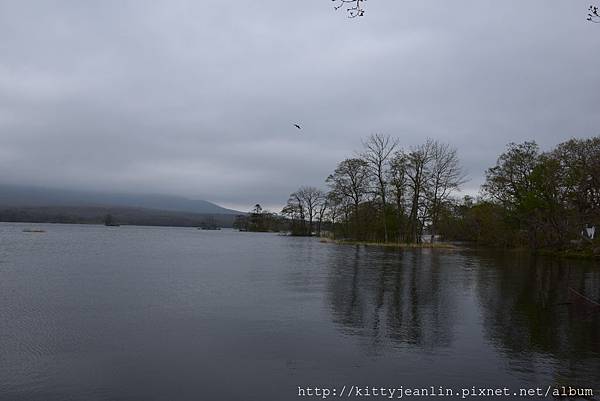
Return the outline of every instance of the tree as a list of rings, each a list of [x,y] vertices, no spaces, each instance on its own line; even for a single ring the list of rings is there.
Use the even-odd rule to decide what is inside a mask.
[[[317,188],[308,186],[303,186],[289,196],[286,206],[282,209],[282,214],[286,216],[291,220],[292,226],[292,235],[306,235],[311,236],[314,231],[314,220],[317,219],[317,234],[320,235],[322,221],[326,210],[326,204],[325,195],[323,191]],[[305,225],[308,218],[308,227]]]
[[[322,224],[325,217],[325,214],[329,206],[328,203],[328,199],[326,195],[321,191],[319,200],[317,206],[317,236],[321,237]]]
[[[494,201],[502,205],[507,216],[519,228],[527,230],[530,244],[535,243],[535,230],[533,226],[527,223],[531,210],[535,205],[535,201],[532,195],[534,187],[533,174],[536,167],[540,161],[540,155],[538,145],[534,142],[525,142],[519,144],[511,143],[507,146],[507,150],[497,159],[496,165],[486,171],[486,181],[482,187],[484,194],[488,196]]]
[[[354,208],[353,218],[355,225],[354,229],[356,234],[358,234],[359,212],[360,204],[368,192],[369,186],[369,174],[366,161],[360,158],[347,159],[339,163],[334,173],[329,176],[326,181],[332,190],[351,200]]]
[[[556,160],[562,173],[562,188],[567,206],[572,211],[573,217],[580,226],[588,224],[600,224],[600,137],[585,139],[572,139],[559,145],[548,156]]]
[[[496,165],[486,171],[486,181],[482,188],[485,193],[509,209],[514,209],[519,202],[532,187],[531,175],[539,160],[539,150],[538,145],[534,142],[523,142],[522,144],[510,143],[505,151],[498,159]]]
[[[390,156],[394,151],[398,143],[397,139],[391,139],[389,135],[373,134],[363,144],[364,150],[361,156],[366,162],[369,173],[372,179],[376,184],[376,192],[381,204],[381,209],[384,232],[384,242],[388,242],[387,217],[386,211],[387,209],[387,200],[388,184],[386,174],[388,167]]]
[[[407,241],[410,243],[415,242],[420,244],[423,226],[427,215],[427,203],[423,201],[430,174],[429,170],[432,157],[433,140],[427,139],[426,143],[413,148],[407,156],[407,164],[406,173],[408,186],[411,192],[411,204],[410,213],[408,218]]]
[[[295,193],[296,195],[297,201],[301,203],[306,210],[309,223],[307,235],[311,236],[313,232],[314,223],[314,219],[317,215],[318,208],[320,204],[323,200],[324,196],[323,192],[315,187],[307,186],[303,186]]]
[[[326,196],[326,203],[327,205],[326,216],[331,224],[332,232],[334,239],[341,226],[341,231],[344,238],[350,237],[350,228],[349,230],[350,217],[352,213],[353,206],[349,198],[334,190],[330,190]]]
[[[431,222],[430,228],[431,242],[433,242],[436,234],[436,230],[438,223],[439,215],[444,204],[449,198],[454,191],[458,190],[461,184],[466,180],[458,158],[456,148],[452,148],[449,144],[441,143],[435,140],[431,144],[431,163],[429,184],[426,189],[429,203],[429,210]]]
[[[530,242],[535,247],[558,247],[565,243],[570,233],[568,227],[570,218],[567,216],[570,214],[567,203],[565,202],[564,177],[565,170],[561,169],[560,164],[551,154],[541,154],[531,176],[532,187],[520,209],[528,228]]]
[[[290,195],[286,205],[283,209],[282,212],[283,215],[288,217],[291,221],[291,231],[293,235],[306,235],[306,230],[305,207],[304,200],[299,192],[295,192]]]
[[[475,200],[466,195],[461,201],[455,200],[447,202],[442,206],[438,226],[439,233],[447,240],[472,242],[482,246],[501,247],[518,247],[527,245],[527,238],[522,236],[522,232],[509,217],[505,209],[499,202],[483,198]]]
[[[518,230],[527,233],[527,240],[530,246],[534,248],[551,246],[555,247],[567,241],[569,220],[569,210],[565,201],[565,169],[561,168],[559,160],[551,154],[540,154],[537,144],[533,142],[525,142],[521,144],[510,143],[506,151],[498,159],[497,164],[486,171],[486,181],[483,187],[484,193],[502,206],[508,223]]]
[[[388,173],[389,178],[388,179],[391,185],[392,191],[395,201],[395,205],[398,231],[397,235],[399,242],[402,238],[403,228],[405,220],[405,208],[407,188],[407,179],[408,157],[404,151],[400,150],[395,152],[390,162],[390,167]]]

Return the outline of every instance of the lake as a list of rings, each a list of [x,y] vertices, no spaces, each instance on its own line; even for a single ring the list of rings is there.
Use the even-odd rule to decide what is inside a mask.
[[[399,387],[508,387],[512,389],[570,385],[600,390],[600,313],[569,296],[569,286],[594,299],[600,298],[600,267],[592,262],[537,257],[517,252],[488,252],[472,250],[405,250],[321,243],[316,238],[293,238],[274,234],[242,233],[231,230],[205,231],[187,228],[119,227],[1,223],[0,232],[0,400],[299,400],[299,388],[356,386]],[[32,227],[45,229],[45,233],[22,232]]]

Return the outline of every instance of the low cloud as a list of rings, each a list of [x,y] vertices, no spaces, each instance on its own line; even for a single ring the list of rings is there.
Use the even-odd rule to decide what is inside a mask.
[[[454,144],[471,179],[464,189],[476,192],[487,169],[509,141],[537,140],[544,149],[570,138],[598,135],[600,94],[600,28],[584,21],[588,4],[582,1],[505,1],[401,2],[387,1],[369,2],[365,16],[351,21],[325,1],[308,5],[268,1],[256,3],[226,3],[109,1],[98,3],[67,2],[30,4],[14,1],[0,4],[0,182],[125,192],[167,193],[210,200],[231,207],[246,209],[257,202],[277,210],[287,199],[288,194],[301,184],[321,186],[338,161],[359,149],[361,139],[375,132],[397,136],[406,148],[430,137]],[[292,124],[298,122],[304,127],[299,131]]]

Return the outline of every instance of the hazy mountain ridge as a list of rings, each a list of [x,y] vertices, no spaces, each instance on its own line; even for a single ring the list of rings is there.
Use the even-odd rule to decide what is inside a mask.
[[[200,214],[224,214],[236,215],[244,213],[238,211],[225,208],[204,200],[193,200],[181,197],[167,195],[145,194],[129,194],[97,192],[23,186],[9,185],[0,185],[0,208],[26,208],[49,207],[104,207],[137,208]]]
[[[140,194],[119,194],[9,185],[0,185],[0,221],[9,222],[56,223],[103,224],[106,215],[110,214],[116,223],[128,225],[173,226],[196,227],[209,222],[224,227],[232,227],[236,216],[243,213],[238,211],[227,209],[207,201],[164,195]]]
[[[198,227],[208,223],[223,227],[232,227],[236,214],[202,214],[152,209],[116,207],[96,207],[92,206],[74,207],[67,206],[37,207],[0,207],[0,222],[9,222],[48,223],[79,224],[104,224],[106,215],[110,214],[115,223],[123,225],[158,226]]]

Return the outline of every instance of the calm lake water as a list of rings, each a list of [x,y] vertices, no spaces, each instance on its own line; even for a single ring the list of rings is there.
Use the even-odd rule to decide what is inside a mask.
[[[600,299],[600,267],[590,262],[553,260],[516,253],[430,250],[409,251],[327,244],[311,239],[264,234],[172,228],[13,224],[1,223],[0,232],[0,400],[298,400],[298,386],[368,386],[409,387],[442,386],[545,387],[549,385],[573,385],[600,389],[600,314],[569,298],[569,286],[593,298]],[[45,233],[22,232],[29,227],[44,228]]]

